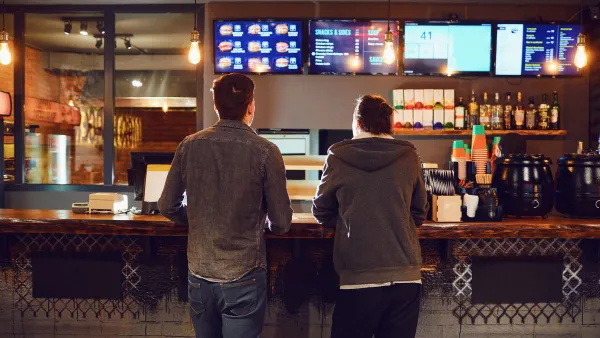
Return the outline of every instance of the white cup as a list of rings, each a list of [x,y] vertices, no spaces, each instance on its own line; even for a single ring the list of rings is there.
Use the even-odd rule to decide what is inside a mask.
[[[471,218],[474,218],[476,214],[477,208],[478,208],[479,196],[475,195],[471,195],[465,194],[464,197],[464,205],[466,206],[467,210],[467,216]]]

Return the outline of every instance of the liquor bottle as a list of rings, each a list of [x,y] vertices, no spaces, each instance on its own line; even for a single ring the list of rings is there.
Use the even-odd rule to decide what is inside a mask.
[[[511,93],[507,91],[506,95],[506,99],[504,109],[504,129],[509,130],[514,128],[513,125],[514,125],[513,118],[513,108],[511,102]]]
[[[514,117],[515,123],[515,129],[517,130],[521,130],[525,128],[524,124],[525,120],[525,108],[523,104],[522,103],[522,93],[518,91],[517,96],[517,104],[515,107]]]
[[[488,98],[487,92],[484,92],[483,97],[483,103],[480,107],[480,124],[483,125],[486,130],[490,130],[491,128],[491,105],[487,102]]]
[[[539,107],[538,110],[538,114],[537,129],[542,130],[548,130],[550,126],[549,125],[549,111],[550,107],[547,102],[547,94],[543,94],[542,97],[542,102]]]
[[[500,130],[504,129],[503,120],[503,106],[500,104],[499,99],[499,94],[497,91],[495,94],[494,104],[492,107],[492,129],[495,130]]]
[[[529,104],[528,108],[526,112],[526,129],[529,130],[535,130],[537,125],[537,115],[538,113],[535,104],[535,100],[534,96],[530,96],[529,99]]]
[[[478,125],[479,123],[480,112],[479,111],[479,106],[477,102],[476,103],[475,93],[473,89],[471,97],[471,101],[469,104],[469,112],[468,129],[472,129],[474,125]]]
[[[553,100],[551,108],[550,121],[550,129],[555,130],[559,130],[560,128],[560,107],[558,101],[558,95],[557,91],[553,91]]]
[[[462,130],[466,129],[465,118],[465,107],[463,99],[463,97],[460,97],[458,102],[455,107],[455,129],[458,130]]]

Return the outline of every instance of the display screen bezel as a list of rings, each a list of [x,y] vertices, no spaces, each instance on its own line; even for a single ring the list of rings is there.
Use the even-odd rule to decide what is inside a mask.
[[[497,37],[498,25],[503,24],[542,25],[553,25],[557,26],[561,25],[566,25],[579,26],[579,25],[563,21],[561,22],[554,21],[550,22],[542,22],[534,21],[536,22],[526,21],[503,21],[499,22],[495,22],[494,26],[494,45],[493,58],[494,62],[493,69],[493,77],[520,78],[575,78],[583,76],[583,73],[581,69],[575,74],[557,74],[553,75],[545,74],[529,74],[511,75],[497,74],[496,69]]]
[[[458,21],[436,20],[405,20],[402,29],[403,34],[402,41],[402,51],[401,55],[403,67],[402,74],[404,76],[446,76],[448,75],[441,72],[419,73],[406,73],[405,60],[404,54],[405,48],[405,41],[406,27],[407,23],[411,24],[426,25],[436,25],[443,26],[447,25],[464,26],[475,26],[490,25],[490,51],[489,55],[490,59],[490,71],[452,71],[452,77],[459,76],[492,76],[495,66],[495,36],[494,32],[496,27],[495,23],[491,21]]]
[[[302,75],[304,72],[306,62],[307,38],[307,24],[305,19],[295,18],[282,18],[254,19],[241,19],[238,18],[234,19],[214,19],[212,25],[212,39],[211,43],[212,47],[212,63],[215,76],[216,75],[221,75],[235,73],[253,75],[269,76],[278,75]],[[224,23],[229,22],[233,23],[238,22],[253,22],[262,23],[285,22],[299,22],[302,26],[300,30],[302,35],[301,38],[301,50],[300,55],[301,61],[301,65],[298,70],[286,72],[259,72],[241,71],[223,72],[217,70],[216,49],[216,36],[217,32],[216,28],[218,23]]]
[[[314,22],[337,22],[360,23],[378,22],[379,23],[383,22],[387,23],[389,19],[310,19],[306,25],[307,35],[306,39],[308,46],[306,50],[308,66],[307,67],[309,75],[336,75],[347,76],[358,75],[381,76],[396,76],[401,75],[401,61],[402,57],[400,54],[402,50],[401,45],[402,26],[400,20],[391,18],[389,21],[391,25],[396,24],[398,33],[395,39],[396,51],[396,72],[384,74],[382,73],[356,72],[322,72],[314,71],[310,64],[310,54],[313,47],[311,43],[311,24]]]

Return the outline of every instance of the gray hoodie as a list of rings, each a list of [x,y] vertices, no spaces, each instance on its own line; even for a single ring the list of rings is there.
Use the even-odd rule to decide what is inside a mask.
[[[334,263],[342,285],[372,284],[399,281],[409,281],[421,279],[421,251],[415,227],[422,224],[426,218],[428,205],[420,158],[412,144],[406,141],[378,138],[366,138],[344,141],[333,145],[329,150],[321,182],[313,202],[312,213],[323,226],[337,227],[334,245]]]

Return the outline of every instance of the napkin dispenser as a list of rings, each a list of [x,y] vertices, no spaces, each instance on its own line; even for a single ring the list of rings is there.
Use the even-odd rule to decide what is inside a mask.
[[[111,193],[94,193],[89,195],[89,209],[90,213],[99,213],[118,214],[127,212],[128,208],[128,200],[127,196],[123,194]]]

